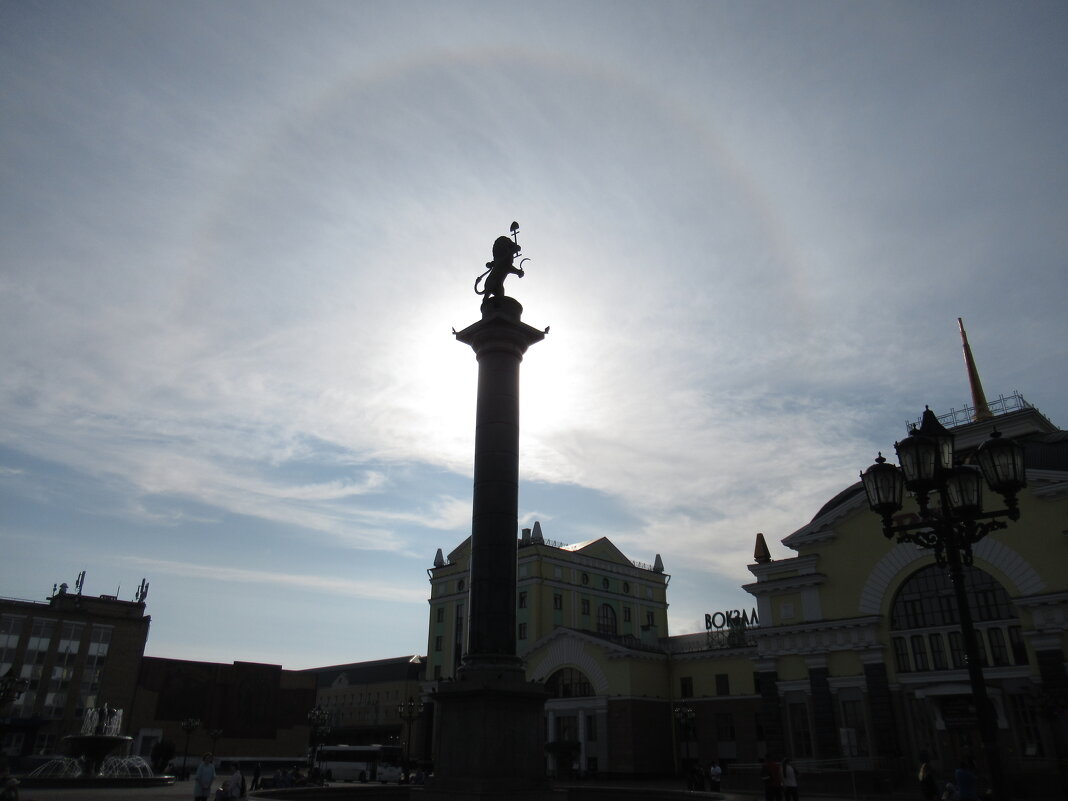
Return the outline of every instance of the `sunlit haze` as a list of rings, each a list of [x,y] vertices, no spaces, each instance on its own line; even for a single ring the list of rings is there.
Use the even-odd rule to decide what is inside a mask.
[[[764,532],[776,559],[789,553],[778,541],[807,522],[929,406],[940,413],[971,402],[955,318],[963,316],[988,397],[1017,390],[1061,427],[1068,425],[1068,4],[1054,3],[728,2],[26,2],[0,3],[0,595],[39,600],[86,570],[85,592],[131,599],[142,577],[148,579],[149,655],[220,661],[263,661],[298,668],[427,652],[428,569],[438,548],[451,552],[469,533],[477,362],[451,335],[480,317],[473,283],[514,219],[528,272],[506,283],[531,325],[552,330],[522,361],[520,525],[541,521],[546,539],[572,544],[607,535],[629,558],[650,564],[659,552],[670,578],[670,634],[702,630],[705,612],[756,605],[745,591],[756,532]]]

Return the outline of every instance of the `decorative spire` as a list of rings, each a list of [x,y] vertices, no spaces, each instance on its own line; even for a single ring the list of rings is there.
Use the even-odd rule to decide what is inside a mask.
[[[962,318],[957,319],[962,340],[964,356],[972,396],[974,411],[973,421],[992,420],[993,416],[987,402],[966,334]]]
[[[771,561],[771,555],[764,537],[763,533],[757,533],[756,538],[754,554],[754,561],[762,565]]]

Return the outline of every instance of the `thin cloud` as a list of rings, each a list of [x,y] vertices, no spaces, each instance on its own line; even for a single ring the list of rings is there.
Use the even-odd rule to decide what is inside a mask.
[[[190,578],[212,582],[249,584],[269,587],[273,589],[286,588],[326,595],[405,603],[426,603],[426,591],[424,587],[407,588],[394,582],[357,580],[315,575],[305,575],[243,569],[174,561],[160,560],[134,556],[123,556],[122,561],[154,573]]]

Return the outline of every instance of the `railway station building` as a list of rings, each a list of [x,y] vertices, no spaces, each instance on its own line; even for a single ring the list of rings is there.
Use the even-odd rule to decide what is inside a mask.
[[[537,523],[518,542],[517,645],[530,679],[545,682],[549,697],[545,710],[548,769],[557,777],[577,772],[633,777],[677,773],[696,761],[720,760],[729,773],[750,770],[765,755],[794,758],[810,780],[822,770],[848,771],[872,789],[889,789],[913,778],[923,752],[951,771],[961,757],[978,751],[977,713],[972,702],[953,594],[946,574],[930,550],[886,539],[858,481],[829,499],[810,520],[781,541],[794,555],[774,560],[758,534],[747,591],[755,607],[702,633],[671,636],[667,628],[668,577],[658,555],[652,565],[633,562],[606,538],[568,546],[547,539]],[[993,404],[993,419],[974,422],[969,410],[945,415],[942,422],[955,434],[958,456],[966,461],[994,427],[1025,445],[1028,487],[1020,493],[1021,519],[977,542],[966,579],[988,693],[997,711],[999,742],[1008,776],[1022,793],[1059,781],[1068,749],[1068,436],[1017,394]],[[463,655],[469,539],[446,555],[439,551],[430,570],[427,682],[451,679]]]

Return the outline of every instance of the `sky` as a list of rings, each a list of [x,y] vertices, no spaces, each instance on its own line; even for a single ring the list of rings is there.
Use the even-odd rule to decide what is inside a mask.
[[[132,599],[142,578],[148,579],[149,655],[222,662],[255,660],[297,669],[427,652],[429,569],[438,548],[447,554],[469,534],[477,361],[451,334],[480,318],[474,287],[495,239],[518,220],[527,275],[506,284],[530,325],[551,330],[521,364],[520,526],[540,521],[546,538],[571,545],[607,535],[632,560],[666,565],[671,635],[703,630],[705,612],[756,606],[746,591],[756,532],[765,533],[775,559],[792,555],[779,541],[803,525],[930,406],[939,414],[971,402],[956,319],[963,316],[988,397],[1018,391],[1059,426],[1068,424],[1068,9],[1062,2],[432,2],[225,2],[0,1],[0,596],[42,601],[86,570],[84,593]]]

